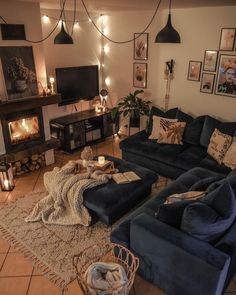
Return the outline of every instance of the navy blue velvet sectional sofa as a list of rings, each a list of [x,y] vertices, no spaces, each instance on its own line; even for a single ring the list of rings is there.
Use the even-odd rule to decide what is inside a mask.
[[[165,113],[153,106],[151,113],[148,132],[144,131],[139,132],[134,135],[127,138],[120,143],[120,147],[122,151],[122,158],[158,172],[161,175],[172,178],[176,178],[183,173],[194,167],[202,167],[219,173],[228,174],[230,169],[223,165],[219,165],[212,157],[207,154],[207,148],[212,134],[215,128],[219,129],[222,132],[233,136],[234,132],[236,129],[236,123],[226,122],[221,122],[209,116],[200,116],[194,119],[189,115],[176,108],[170,110]],[[187,122],[183,136],[183,145],[157,144],[156,140],[150,140],[148,139],[152,126],[152,115],[156,115],[169,118],[176,118],[180,121]]]
[[[140,259],[139,274],[149,281],[160,287],[169,295],[218,295],[223,294],[236,271],[236,223],[235,219],[236,209],[236,171],[218,163],[207,154],[207,147],[211,136],[215,128],[225,133],[236,136],[236,123],[223,123],[209,116],[201,116],[194,119],[178,109],[173,109],[163,113],[160,109],[153,108],[151,114],[149,125],[149,133],[152,127],[152,114],[176,119],[187,122],[183,138],[184,145],[164,145],[148,139],[148,135],[144,130],[122,141],[121,146],[123,158],[153,170],[162,175],[175,179],[155,197],[147,201],[124,220],[112,231],[111,241],[124,245],[133,251]],[[195,232],[191,233],[182,229],[184,217],[186,219],[186,205],[180,210],[173,207],[165,217],[160,218],[161,208],[167,208],[163,204],[167,197],[173,194],[196,190],[201,191],[207,191],[207,195],[197,203],[189,205],[200,212],[206,220],[206,224],[197,221],[197,226],[203,229],[204,235],[199,237]],[[206,208],[208,205],[218,209]],[[208,233],[211,238],[207,237]]]

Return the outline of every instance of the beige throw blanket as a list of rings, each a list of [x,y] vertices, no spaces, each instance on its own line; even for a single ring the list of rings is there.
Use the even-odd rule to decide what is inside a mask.
[[[120,295],[124,295],[128,294],[128,278],[123,266],[116,263],[108,262],[110,263],[102,262],[95,262],[89,266],[85,273],[85,280],[88,286],[89,291],[91,295],[103,295],[107,294]],[[112,287],[114,289],[112,293],[111,291]]]
[[[42,220],[43,222],[48,224],[69,225],[73,225],[80,224],[85,226],[89,226],[91,219],[90,215],[87,209],[83,204],[83,194],[85,190],[108,182],[110,175],[105,174],[100,171],[96,171],[92,174],[87,173],[79,174],[74,173],[77,164],[75,161],[71,161],[61,168],[55,167],[52,171],[44,173],[44,184],[47,191],[48,195],[38,202],[29,216],[24,220],[27,222],[33,222]]]

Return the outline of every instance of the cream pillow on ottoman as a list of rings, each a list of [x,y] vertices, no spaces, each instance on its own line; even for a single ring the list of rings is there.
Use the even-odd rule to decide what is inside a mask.
[[[150,136],[149,135],[149,139],[155,139],[157,140],[159,136],[160,128],[160,121],[161,119],[166,121],[167,122],[177,122],[177,119],[173,119],[165,118],[157,116],[153,116],[153,123],[152,132]]]
[[[230,146],[232,141],[232,137],[229,135],[225,134],[221,132],[217,129],[215,129],[210,139],[210,142],[208,146],[207,153],[211,156],[220,164],[221,164],[223,160],[226,153]]]
[[[225,155],[225,156],[223,160],[223,164],[228,167],[232,169],[235,169],[236,167],[236,137],[233,137],[233,141]]]
[[[161,119],[160,122],[160,129],[159,136],[157,140],[158,143],[169,144],[174,144],[181,145],[183,144],[182,139],[182,138],[186,124],[186,122],[166,122],[165,120]]]

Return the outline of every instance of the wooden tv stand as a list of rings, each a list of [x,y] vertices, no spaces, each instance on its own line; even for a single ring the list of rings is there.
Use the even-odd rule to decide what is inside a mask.
[[[61,149],[67,152],[71,152],[86,145],[89,145],[105,139],[107,137],[111,136],[117,132],[119,127],[117,123],[113,124],[110,112],[96,114],[95,110],[88,110],[86,111],[78,112],[51,120],[50,123],[51,136],[60,140],[61,144]]]

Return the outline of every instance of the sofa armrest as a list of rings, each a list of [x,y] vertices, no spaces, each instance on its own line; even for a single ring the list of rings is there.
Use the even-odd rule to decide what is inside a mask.
[[[187,234],[159,221],[153,217],[144,213],[139,215],[131,221],[130,234],[130,249],[134,251],[140,258],[140,273],[147,279],[151,281],[163,289],[169,294],[178,295],[217,295],[221,294],[223,289],[230,261],[230,257],[224,253],[207,243],[194,238]]]

